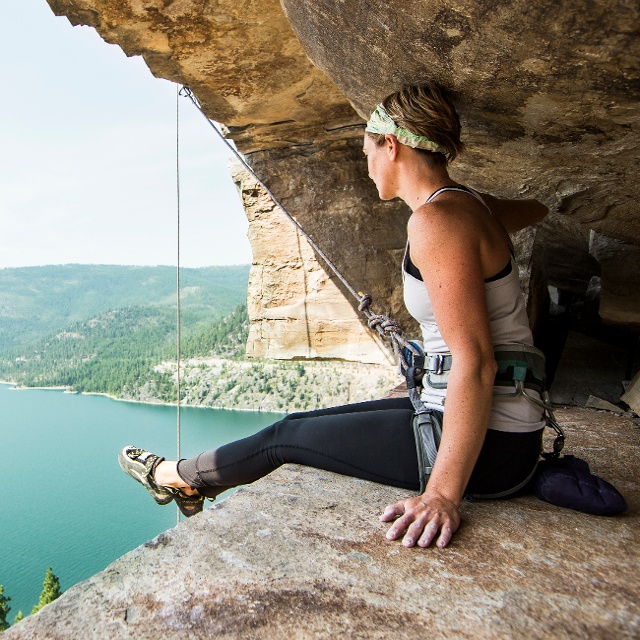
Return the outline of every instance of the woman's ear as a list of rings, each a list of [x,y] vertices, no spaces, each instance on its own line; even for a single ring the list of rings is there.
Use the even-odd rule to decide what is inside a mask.
[[[387,153],[390,160],[395,160],[397,156],[400,144],[395,136],[391,134],[385,134],[385,149]]]

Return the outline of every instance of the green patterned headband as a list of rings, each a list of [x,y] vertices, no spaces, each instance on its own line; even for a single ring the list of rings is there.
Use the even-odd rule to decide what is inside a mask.
[[[440,145],[423,136],[416,135],[404,128],[398,126],[385,110],[382,104],[379,104],[372,114],[366,126],[365,131],[370,133],[383,135],[390,134],[394,135],[399,142],[413,148],[418,148],[446,154],[446,149]]]

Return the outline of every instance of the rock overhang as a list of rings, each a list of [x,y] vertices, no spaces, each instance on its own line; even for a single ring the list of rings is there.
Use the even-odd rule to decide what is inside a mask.
[[[637,175],[639,70],[638,65],[640,9],[626,0],[573,0],[569,3],[486,0],[418,0],[385,2],[354,0],[251,0],[204,3],[193,0],[48,0],[53,10],[73,23],[92,25],[106,41],[118,44],[129,55],[142,55],[154,74],[191,87],[208,115],[223,124],[255,170],[321,247],[331,244],[329,255],[356,289],[371,293],[377,303],[391,301],[385,310],[412,328],[399,299],[400,275],[392,266],[402,252],[407,208],[395,202],[382,208],[363,168],[345,171],[346,164],[362,162],[358,147],[366,114],[381,97],[405,83],[431,78],[455,90],[468,150],[452,166],[453,178],[501,197],[535,197],[551,208],[550,228],[569,233],[545,233],[534,243],[544,244],[557,286],[573,291],[578,282],[589,281],[590,241],[585,239],[576,255],[576,235],[595,233],[632,246],[631,256],[640,242]],[[271,332],[266,316],[277,314],[277,302],[259,279],[269,264],[294,265],[280,270],[284,287],[293,281],[300,294],[297,307],[305,308],[307,280],[297,258],[281,253],[282,234],[254,245],[254,268],[250,288],[260,302],[250,312],[255,336]],[[608,264],[602,279],[603,323],[637,332],[640,316],[636,298],[637,281]],[[322,335],[322,330],[302,315],[291,319],[302,335]],[[305,344],[294,347],[300,357],[335,357],[336,353]],[[364,340],[356,316],[338,330],[356,342]],[[276,339],[263,355],[278,358],[292,355]],[[314,273],[327,270],[310,255],[304,261]],[[611,295],[622,280],[628,289],[621,301]],[[253,198],[254,184],[247,178],[245,204]],[[377,362],[374,351],[357,358]],[[335,295],[332,285],[317,298]],[[292,227],[288,244],[299,242]],[[262,354],[261,345],[252,345],[249,352]],[[264,203],[266,215],[275,209]]]

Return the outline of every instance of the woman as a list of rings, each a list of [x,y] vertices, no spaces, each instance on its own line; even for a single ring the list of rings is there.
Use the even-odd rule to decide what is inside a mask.
[[[388,540],[402,539],[404,546],[446,546],[460,523],[459,508],[463,495],[507,495],[521,488],[532,475],[538,460],[544,423],[541,410],[522,396],[516,398],[493,387],[497,367],[494,355],[494,344],[533,344],[508,234],[542,219],[548,210],[538,202],[500,200],[457,185],[448,174],[447,165],[462,148],[458,116],[447,94],[432,84],[404,88],[385,99],[372,114],[365,131],[364,148],[369,174],[384,201],[399,197],[413,210],[408,223],[408,242],[403,268],[405,299],[408,310],[420,323],[427,354],[451,354],[447,385],[425,383],[421,400],[431,409],[443,412],[443,431],[437,458],[424,492],[387,507],[380,520],[393,522],[387,533]],[[201,510],[204,496],[213,497],[231,487],[252,482],[287,462],[302,464],[414,490],[420,487],[417,452],[412,425],[414,412],[409,398],[380,400],[291,415],[255,435],[187,460],[170,462],[136,447],[127,447],[119,454],[122,468],[144,485],[160,505],[175,501],[188,516]]]

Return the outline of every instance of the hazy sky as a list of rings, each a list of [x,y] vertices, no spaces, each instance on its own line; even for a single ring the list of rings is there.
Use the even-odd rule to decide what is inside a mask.
[[[3,82],[0,105],[0,268],[49,264],[86,263],[151,265],[176,263],[176,86],[153,77],[141,58],[127,58],[119,47],[105,43],[90,27],[72,27],[66,18],[54,16],[45,0],[21,0],[4,4],[0,30],[0,76]],[[227,151],[201,115],[186,98],[180,98],[181,178],[181,264],[190,267],[251,262],[251,254],[246,235],[247,222],[227,170]]]

